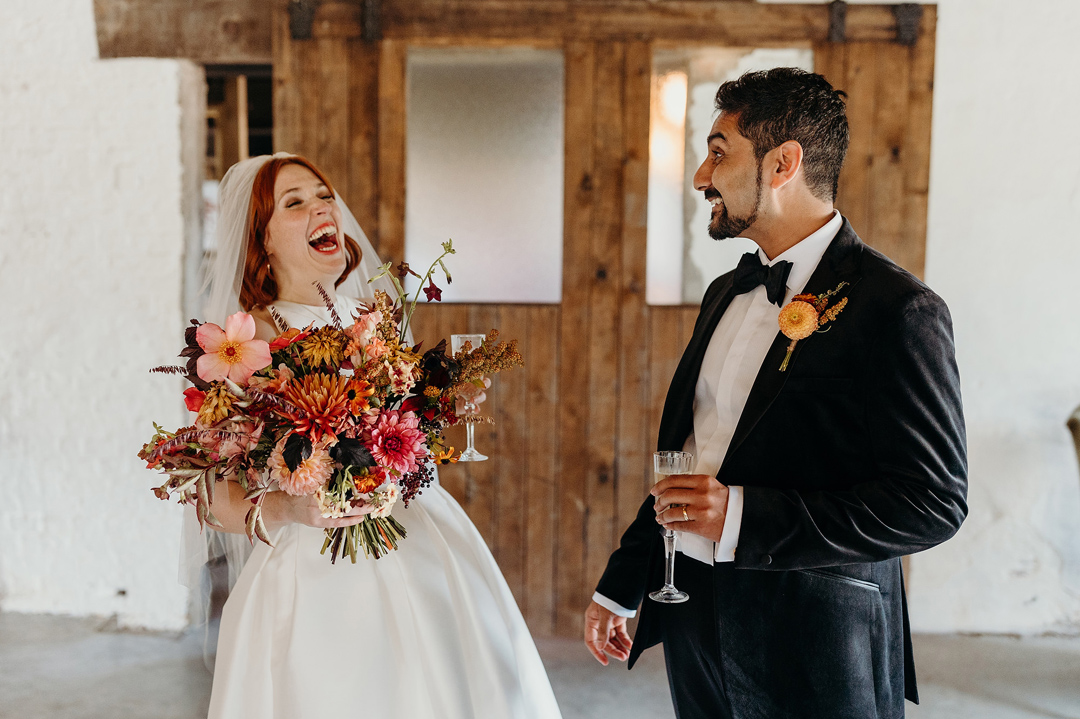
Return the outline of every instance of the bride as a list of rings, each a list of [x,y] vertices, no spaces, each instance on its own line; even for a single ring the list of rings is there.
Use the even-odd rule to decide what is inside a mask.
[[[323,519],[313,499],[272,492],[265,500],[263,515],[273,546],[257,542],[240,571],[222,613],[209,717],[229,718],[327,719],[334,717],[399,717],[403,719],[559,719],[560,713],[543,666],[518,607],[485,542],[458,504],[435,482],[405,509],[399,505],[393,513],[409,534],[398,550],[380,558],[333,564],[320,553],[324,528],[358,523],[363,516]],[[379,260],[356,222],[325,177],[309,161],[297,156],[282,153],[245,160],[230,168],[221,185],[218,251],[209,274],[208,320],[223,324],[225,317],[241,307],[255,316],[259,338],[270,340],[278,334],[270,306],[293,327],[328,324],[331,316],[313,283],[320,282],[329,293],[339,316],[348,321],[359,300],[381,287],[393,296],[391,285],[367,284]],[[243,559],[245,502],[240,486],[231,480],[217,490],[212,510],[225,528],[230,568]]]

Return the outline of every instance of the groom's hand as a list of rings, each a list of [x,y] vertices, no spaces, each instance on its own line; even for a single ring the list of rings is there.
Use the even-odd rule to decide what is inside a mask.
[[[719,543],[723,532],[729,495],[728,487],[711,476],[695,474],[669,476],[652,487],[651,493],[655,498],[656,521],[665,528],[693,533]]]
[[[593,601],[588,607],[585,613],[584,641],[587,647],[597,660],[604,666],[608,665],[608,654],[620,661],[627,661],[632,643],[626,629],[626,617],[620,617]]]

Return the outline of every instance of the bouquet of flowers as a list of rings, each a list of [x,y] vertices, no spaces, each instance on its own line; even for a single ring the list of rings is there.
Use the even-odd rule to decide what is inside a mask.
[[[471,384],[482,388],[483,376],[524,364],[515,343],[498,342],[498,331],[492,330],[478,349],[468,345],[454,357],[447,353],[445,339],[426,352],[403,341],[421,290],[410,301],[401,283],[407,275],[419,276],[402,263],[395,274],[388,262],[375,278],[390,275],[398,298],[378,291],[371,306],[362,306],[346,326],[323,289],[319,287],[334,322],[324,327],[291,328],[275,313],[282,334],[269,343],[255,339],[255,319],[243,312],[230,316],[223,327],[194,320],[185,332],[187,365],[156,367],[151,372],[183,375],[194,385],[183,392],[188,409],[198,414],[194,424],[171,432],[155,424],[156,433],[138,455],[169,478],[153,492],[163,501],[172,497],[195,506],[200,524],[222,528],[211,511],[216,482],[234,479],[252,505],[246,516],[247,536],[271,544],[262,517],[263,501],[273,488],[295,496],[314,495],[324,517],[341,517],[355,507],[367,512],[363,521],[353,526],[326,530],[322,553],[329,548],[332,562],[347,555],[355,563],[359,550],[378,559],[404,539],[405,531],[390,512],[399,500],[406,505],[433,480],[432,465],[455,462],[454,448],[446,445],[442,429],[463,420],[455,412],[455,400]],[[438,266],[451,281],[442,259],[455,251],[449,241],[420,284],[429,301],[441,299],[431,276]]]

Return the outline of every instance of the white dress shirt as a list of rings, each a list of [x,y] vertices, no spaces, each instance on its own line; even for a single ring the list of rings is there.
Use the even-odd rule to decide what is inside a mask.
[[[693,431],[684,443],[684,450],[695,455],[695,474],[716,476],[724,459],[748,397],[767,353],[777,336],[780,307],[768,301],[766,288],[762,285],[749,292],[735,296],[714,331],[704,356],[695,389]],[[843,220],[838,211],[834,211],[833,217],[820,229],[770,261],[759,248],[760,261],[771,266],[781,261],[791,262],[784,305],[802,291],[826,250],[840,230]],[[743,499],[741,486],[730,486],[726,518],[719,543],[695,534],[677,531],[677,551],[707,564],[733,561],[741,528]],[[619,616],[632,617],[637,611],[621,606],[596,592],[592,599]]]

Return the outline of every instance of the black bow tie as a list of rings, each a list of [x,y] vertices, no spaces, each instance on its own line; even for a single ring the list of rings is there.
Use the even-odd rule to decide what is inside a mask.
[[[788,261],[781,261],[770,266],[762,264],[757,252],[743,254],[735,270],[733,281],[733,290],[736,295],[748,292],[760,285],[765,284],[768,300],[781,307],[786,293],[786,281],[792,267],[792,263]]]

